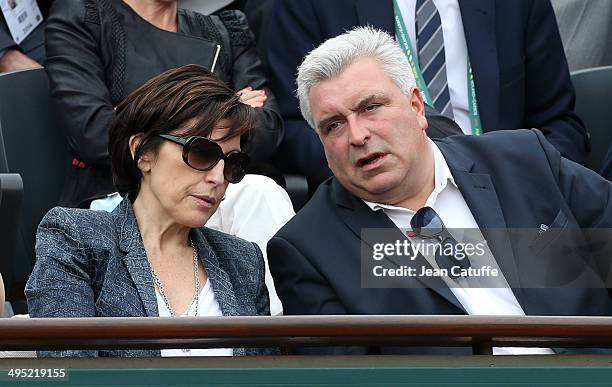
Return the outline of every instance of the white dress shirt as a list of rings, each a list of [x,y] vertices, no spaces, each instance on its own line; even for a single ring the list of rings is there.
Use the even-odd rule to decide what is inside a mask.
[[[456,240],[461,241],[461,236],[452,233],[467,229],[478,230],[478,225],[456,184],[444,157],[434,142],[428,139],[433,151],[434,158],[435,188],[426,201],[425,206],[433,208]],[[493,287],[478,287],[482,280],[470,278],[461,278],[454,280],[446,277],[442,278],[469,315],[514,315],[525,316],[524,312],[502,274],[499,278],[489,280],[497,281]],[[363,201],[374,211],[382,210],[394,223],[399,229],[410,229],[410,222],[416,211],[400,207]],[[519,348],[509,347],[499,348],[495,347],[494,354],[554,354],[549,348]],[[499,269],[498,264],[490,251],[487,247],[483,257],[469,257],[474,267],[479,267],[487,264]],[[433,268],[438,268],[434,256],[423,256]],[[473,259],[478,259],[477,265],[475,265]],[[484,239],[480,234],[480,241]]]
[[[433,0],[438,10],[441,21],[445,48],[446,68],[450,99],[453,109],[454,119],[465,134],[472,134],[472,131],[469,114],[467,79],[467,66],[468,54],[461,14],[458,0]],[[397,0],[398,5],[410,39],[413,49],[418,56],[417,51],[415,23],[415,16],[416,0]]]

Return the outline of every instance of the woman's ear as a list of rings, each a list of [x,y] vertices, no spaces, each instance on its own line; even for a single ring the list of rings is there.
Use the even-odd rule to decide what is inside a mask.
[[[129,141],[129,146],[132,159],[135,159],[138,147],[141,143],[144,137],[144,133],[140,133],[130,136]],[[144,152],[146,153],[141,153],[138,160],[136,160],[138,168],[143,172],[150,170],[150,158],[148,152]]]

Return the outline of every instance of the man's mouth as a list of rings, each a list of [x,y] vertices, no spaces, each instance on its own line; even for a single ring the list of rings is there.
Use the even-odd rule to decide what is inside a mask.
[[[373,153],[365,157],[358,160],[357,162],[357,166],[361,168],[369,166],[372,166],[378,161],[385,156],[385,153],[377,152],[378,153]]]

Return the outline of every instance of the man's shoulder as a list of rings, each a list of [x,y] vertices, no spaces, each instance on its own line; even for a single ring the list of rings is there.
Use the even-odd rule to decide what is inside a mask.
[[[499,160],[501,154],[514,154],[528,158],[531,156],[537,157],[543,155],[543,149],[548,143],[543,134],[538,129],[514,129],[510,130],[499,130],[485,133],[479,136],[463,135],[450,136],[442,139],[435,139],[434,141],[446,156],[446,152],[454,152],[461,153],[466,157],[489,156]]]

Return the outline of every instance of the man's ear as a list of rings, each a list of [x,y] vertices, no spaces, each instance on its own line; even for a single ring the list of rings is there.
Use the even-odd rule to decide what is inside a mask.
[[[427,120],[425,114],[425,104],[422,95],[420,91],[417,87],[413,87],[411,93],[410,99],[411,107],[416,114],[417,120],[423,130],[427,129],[428,125]]]
[[[133,159],[135,159],[137,150],[144,137],[144,133],[140,133],[130,136],[128,143],[129,145],[131,155]],[[150,170],[150,158],[147,151],[146,153],[142,153],[137,161],[137,165],[139,169],[140,169],[144,172]]]

